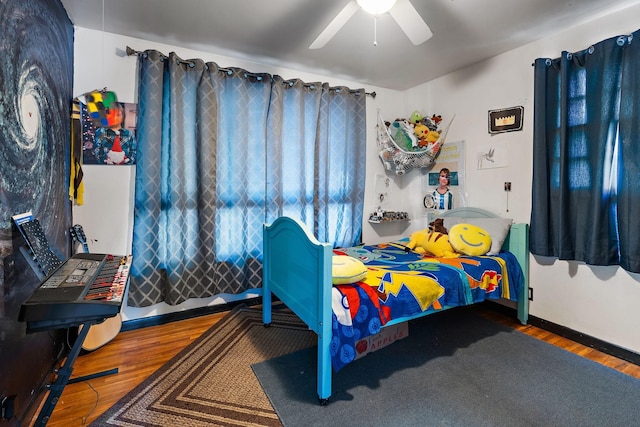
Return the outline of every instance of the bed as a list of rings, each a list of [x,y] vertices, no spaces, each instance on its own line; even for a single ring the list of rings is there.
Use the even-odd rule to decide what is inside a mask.
[[[345,315],[336,304],[336,298],[349,298],[349,305],[353,306],[356,296],[358,306],[365,308],[369,316],[364,320],[355,312],[351,320],[355,338],[374,333],[373,324],[383,328],[459,306],[468,305],[489,299],[508,300],[517,308],[517,318],[525,325],[528,318],[529,274],[528,224],[511,222],[505,231],[504,240],[498,254],[490,256],[472,257],[463,256],[452,259],[427,257],[405,249],[406,239],[382,244],[335,249],[328,243],[319,242],[300,221],[287,217],[281,217],[263,227],[263,322],[267,327],[271,322],[271,305],[273,294],[298,316],[318,336],[317,357],[317,392],[321,404],[326,404],[331,395],[332,373],[354,359],[349,352],[342,352],[340,319]],[[363,260],[370,273],[366,281],[343,285],[333,285],[332,280],[332,259],[334,254],[347,254]],[[405,286],[399,287],[389,282],[385,289],[384,278],[395,276],[409,278],[400,282],[424,280],[433,288],[437,281],[438,292],[416,292],[433,295],[409,298],[417,310],[399,304],[408,297],[402,293],[416,294]],[[461,222],[486,221],[491,218],[499,220],[499,216],[479,208],[457,208],[440,215],[446,221]],[[371,271],[375,280],[380,279],[380,287],[371,286]],[[469,266],[469,270],[484,270],[471,273],[465,270]]]

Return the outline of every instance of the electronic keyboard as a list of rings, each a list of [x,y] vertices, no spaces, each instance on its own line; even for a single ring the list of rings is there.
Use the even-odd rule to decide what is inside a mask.
[[[21,307],[19,320],[27,323],[27,332],[66,328],[91,323],[98,323],[119,313],[129,280],[129,273],[132,257],[89,253],[78,253],[62,263],[42,281],[40,285]]]

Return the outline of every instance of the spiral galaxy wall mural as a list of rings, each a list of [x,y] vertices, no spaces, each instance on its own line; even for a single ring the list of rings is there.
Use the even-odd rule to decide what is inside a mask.
[[[11,215],[31,211],[39,219],[51,244],[64,254],[68,254],[69,244],[66,232],[71,222],[71,207],[68,195],[70,144],[70,103],[72,96],[73,66],[73,27],[64,9],[58,0],[2,0],[0,5],[0,82],[2,89],[0,100],[0,262],[0,286],[13,274],[5,269],[10,268],[4,260],[12,253]]]
[[[15,396],[14,406],[15,412],[8,425],[29,425],[30,418],[46,390],[45,386],[65,348],[64,331],[49,331],[31,334],[25,334],[25,324],[17,320],[21,304],[41,283],[19,249],[24,243],[10,221],[13,215],[30,211],[39,220],[52,247],[63,256],[69,255],[70,247],[67,231],[71,223],[71,204],[69,199],[70,149],[70,114],[73,78],[73,26],[59,0],[0,0],[0,251],[0,389],[4,396]]]

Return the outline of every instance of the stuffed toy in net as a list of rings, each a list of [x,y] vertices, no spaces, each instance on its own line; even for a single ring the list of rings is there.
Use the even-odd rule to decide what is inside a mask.
[[[95,90],[89,93],[85,94],[86,104],[89,115],[94,124],[95,127],[110,127],[121,124],[117,121],[122,119],[116,116],[115,106],[118,102],[115,92],[109,91],[103,90]]]
[[[388,124],[384,122],[378,111],[377,138],[379,156],[386,170],[395,172],[399,176],[415,168],[431,168],[444,142],[453,118],[451,120],[444,131],[440,132],[437,127],[441,118],[435,115],[431,118],[422,118],[418,121],[415,116],[421,117],[414,112],[410,120],[398,119]]]

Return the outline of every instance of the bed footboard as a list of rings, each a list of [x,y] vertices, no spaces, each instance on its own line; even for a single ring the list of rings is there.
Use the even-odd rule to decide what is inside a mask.
[[[331,270],[333,250],[332,245],[320,242],[308,232],[306,226],[298,220],[287,217],[280,217],[270,225],[264,224],[263,229],[263,322],[267,325],[271,323],[271,293],[275,295],[318,335],[318,396],[324,404],[331,393],[331,368],[330,345],[332,334],[332,311],[331,304],[332,274]]]

